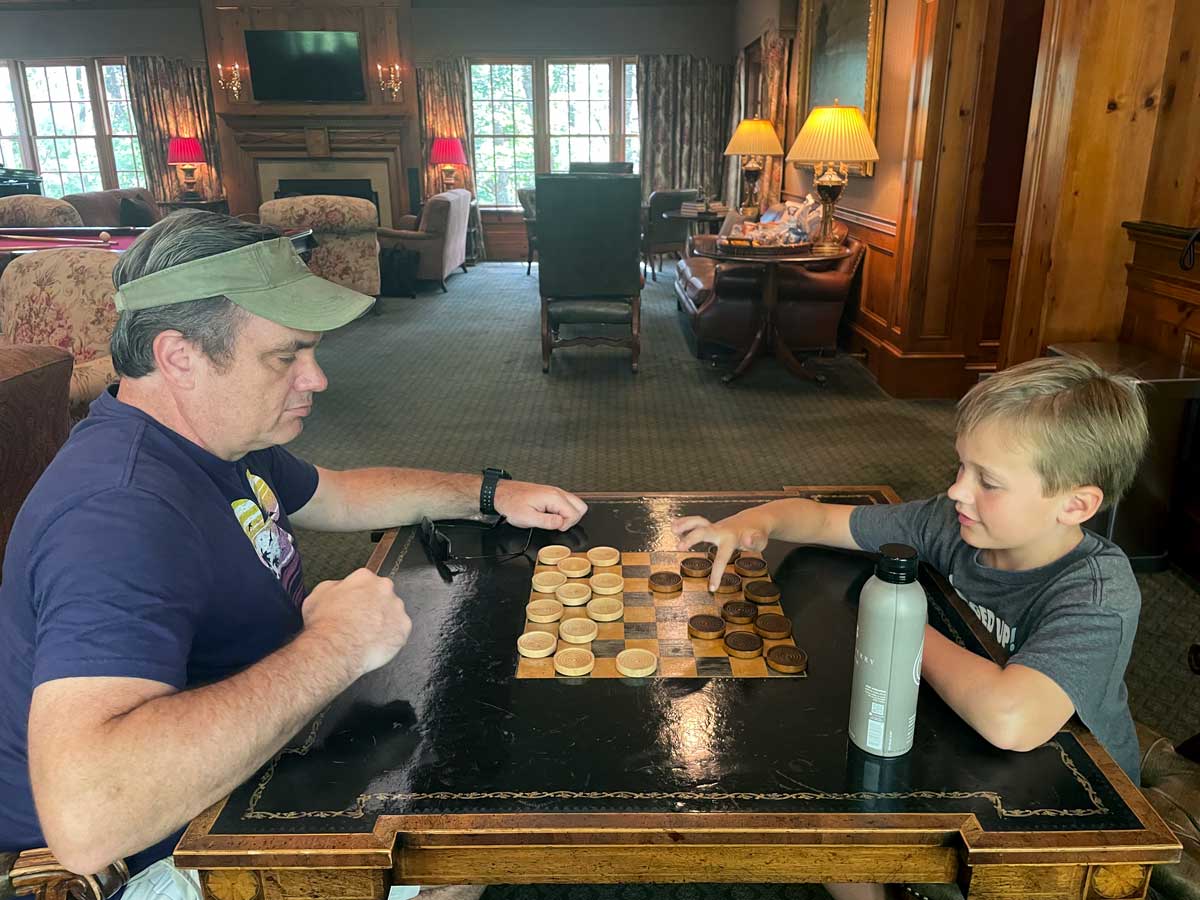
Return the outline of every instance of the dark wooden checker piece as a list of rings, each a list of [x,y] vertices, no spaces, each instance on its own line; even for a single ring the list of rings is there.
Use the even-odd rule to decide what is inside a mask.
[[[709,554],[715,550],[716,546],[714,543],[706,541],[702,541],[693,545],[690,549],[691,552],[702,554]]]
[[[789,645],[777,645],[769,650],[766,655],[766,662],[773,669],[785,674],[801,674],[807,670],[808,656],[806,652],[796,647]]]
[[[778,602],[781,597],[781,591],[778,585],[770,581],[765,580],[749,581],[743,586],[743,595],[747,600],[760,605],[770,605]]]
[[[690,617],[688,621],[688,632],[691,637],[699,639],[714,640],[719,639],[725,634],[725,621],[717,616],[709,614],[698,614]]]
[[[757,557],[743,556],[734,563],[734,571],[738,574],[745,577],[759,577],[767,574],[768,569],[767,564],[763,559]]]
[[[724,573],[721,577],[717,590],[719,594],[735,593],[742,589],[742,580],[740,576],[732,573]]]
[[[652,591],[660,593],[676,593],[682,591],[683,583],[682,577],[678,573],[667,571],[659,571],[651,574],[649,578],[649,585]]]
[[[710,576],[713,562],[705,557],[687,557],[680,562],[681,574],[686,577],[703,578]]]
[[[731,624],[751,624],[758,614],[755,604],[743,601],[729,601],[722,606],[722,617]]]
[[[711,561],[715,560],[715,557],[717,549],[716,545],[711,545],[711,543],[706,551],[707,558]],[[741,554],[740,550],[735,549],[730,558],[729,562],[735,562],[740,558]]]
[[[725,651],[732,657],[749,659],[761,656],[763,651],[763,638],[751,632],[735,631],[726,634],[724,638]]]
[[[792,634],[792,625],[791,620],[784,616],[773,613],[763,613],[756,618],[754,624],[755,631],[765,639],[783,640]]]

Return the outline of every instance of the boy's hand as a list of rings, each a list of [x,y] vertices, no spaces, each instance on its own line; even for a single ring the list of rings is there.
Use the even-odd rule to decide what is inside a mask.
[[[752,508],[715,523],[698,516],[681,517],[672,523],[672,532],[680,538],[677,549],[684,552],[701,541],[707,541],[716,545],[709,585],[709,591],[716,591],[725,568],[733,554],[734,550],[762,551],[767,545],[770,535],[770,525]]]

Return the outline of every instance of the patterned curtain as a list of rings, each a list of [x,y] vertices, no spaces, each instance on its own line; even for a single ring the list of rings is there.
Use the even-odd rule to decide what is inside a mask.
[[[205,64],[186,60],[147,56],[132,56],[126,59],[132,109],[138,133],[149,188],[161,200],[173,199],[179,194],[182,184],[179,173],[166,162],[170,137],[199,137],[208,164],[196,168],[197,189],[206,197],[221,197],[221,164],[210,85]]]
[[[429,197],[440,192],[442,183],[440,167],[427,163],[435,137],[459,137],[463,142],[467,159],[473,159],[473,145],[467,108],[470,80],[469,60],[465,57],[446,60],[437,60],[426,66],[416,68],[419,116],[421,124],[421,155],[425,162],[423,184],[425,196]],[[472,225],[476,227],[478,259],[483,260],[486,256],[479,212],[477,206],[473,211]],[[475,184],[471,167],[458,167],[458,184],[475,194]]]
[[[743,104],[746,88],[746,78],[745,51],[743,50],[737,55],[730,93],[730,112],[726,135],[726,144],[732,136],[743,118]],[[726,156],[724,160],[724,198],[731,209],[740,207],[740,194],[742,182],[741,167],[736,156]]]
[[[690,56],[676,55],[640,55],[637,62],[637,84],[641,132],[640,139],[642,191],[645,197],[653,190],[698,188],[711,198],[719,197],[723,188],[724,148],[728,140],[729,109],[734,67]]]
[[[773,122],[785,154],[789,148],[784,144],[786,123],[787,86],[790,42],[781,36],[777,29],[772,28],[762,35],[762,116]],[[780,201],[785,161],[780,158],[766,157],[760,184],[761,209],[765,211],[771,205]]]

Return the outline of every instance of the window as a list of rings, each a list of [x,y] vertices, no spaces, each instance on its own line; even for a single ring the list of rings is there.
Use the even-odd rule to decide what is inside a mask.
[[[141,150],[131,107],[126,69],[124,65],[106,64],[101,66],[101,71],[117,184],[121,188],[143,187],[147,184]]]
[[[627,61],[623,64],[624,76],[623,109],[624,133],[624,160],[632,162],[636,171],[640,171],[640,125],[637,86],[637,63]]]
[[[566,172],[572,161],[628,160],[637,166],[639,138],[635,63],[620,59],[555,59],[477,61],[471,65],[471,106],[474,164],[478,199],[481,206],[517,207],[517,189],[534,187],[536,172]]]
[[[550,172],[567,172],[571,161],[606,162],[610,160],[610,66],[606,63],[551,63],[548,67],[548,87],[550,154]]]
[[[18,64],[0,63],[0,165],[34,168],[42,175],[44,195],[55,197],[70,193],[146,185],[145,169],[132,112],[125,64],[112,60],[72,60]]]
[[[21,142],[21,130],[18,118],[18,105],[13,86],[11,71],[6,64],[0,61],[0,167],[15,168],[28,168]]]
[[[479,204],[487,206],[517,206],[517,188],[533,188],[536,168],[533,80],[533,66],[524,64],[487,64],[471,66],[472,112],[476,184]]]

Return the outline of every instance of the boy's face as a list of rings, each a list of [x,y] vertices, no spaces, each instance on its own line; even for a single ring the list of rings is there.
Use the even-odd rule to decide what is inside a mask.
[[[1079,523],[1072,513],[1074,492],[1051,496],[1044,495],[1041,477],[1034,468],[1031,452],[1012,441],[1012,426],[1006,422],[984,421],[971,431],[959,436],[956,442],[960,463],[956,480],[947,492],[959,514],[960,535],[970,545],[984,550],[1013,551],[1017,557],[1038,557],[1040,547],[1058,545],[1064,527]]]

